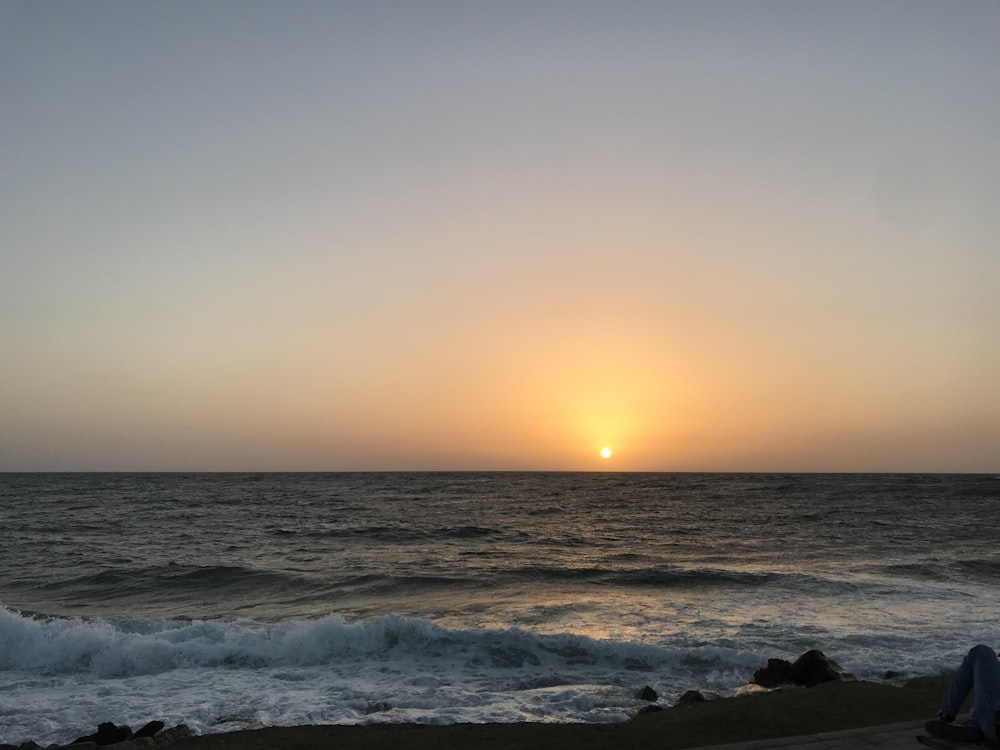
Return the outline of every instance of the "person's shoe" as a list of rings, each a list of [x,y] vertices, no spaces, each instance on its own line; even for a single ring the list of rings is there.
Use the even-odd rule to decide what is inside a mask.
[[[928,734],[935,737],[952,740],[974,742],[981,740],[985,737],[978,728],[972,725],[957,724],[940,720],[933,720],[926,722],[925,728]]]

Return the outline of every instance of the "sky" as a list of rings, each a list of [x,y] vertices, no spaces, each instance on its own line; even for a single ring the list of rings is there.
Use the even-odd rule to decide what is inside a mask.
[[[997,472],[1000,462],[1000,6],[995,0],[697,0],[326,1],[176,0],[161,3],[1,0],[0,5],[0,471],[528,470]]]

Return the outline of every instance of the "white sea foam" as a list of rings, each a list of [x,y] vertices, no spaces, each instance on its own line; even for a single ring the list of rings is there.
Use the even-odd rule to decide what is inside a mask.
[[[722,648],[706,648],[699,654],[645,644],[598,640],[573,634],[541,635],[515,628],[486,630],[447,629],[425,620],[392,616],[352,624],[336,616],[288,623],[129,621],[33,618],[0,607],[0,670],[4,676],[3,741],[67,742],[102,720],[140,724],[153,718],[188,724],[201,733],[277,724],[403,721],[434,723],[501,721],[622,721],[643,704],[633,696],[645,684],[657,685],[670,698],[697,679],[700,687],[735,670],[747,675],[761,658]]]
[[[67,742],[103,721],[140,725],[151,719],[187,724],[201,734],[265,726],[309,723],[578,721],[602,722],[627,720],[643,703],[633,697],[644,684],[653,686],[667,705],[691,687],[728,694],[749,680],[754,670],[773,656],[792,656],[796,649],[812,647],[822,630],[779,618],[742,624],[740,637],[702,640],[680,639],[659,644],[599,639],[568,633],[542,634],[518,628],[472,629],[444,627],[424,619],[389,616],[351,623],[338,616],[273,623],[250,621],[185,621],[30,617],[0,606],[0,742]],[[830,652],[844,667],[867,679],[877,679],[887,661],[905,674],[933,674],[949,664],[934,655],[938,651],[893,642],[896,636],[875,634],[861,638],[855,633],[843,642],[852,646]],[[770,653],[752,647],[758,626],[773,640],[780,629],[793,653]],[[714,626],[704,620],[694,626],[704,634]],[[955,636],[956,651],[967,645]]]

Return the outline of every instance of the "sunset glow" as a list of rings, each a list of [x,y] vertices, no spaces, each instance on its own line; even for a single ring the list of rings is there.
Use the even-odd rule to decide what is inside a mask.
[[[248,3],[136,4],[8,3],[0,11],[4,88],[4,179],[0,185],[0,334],[5,348],[0,394],[0,470],[130,470],[595,469],[594,450],[614,445],[614,470],[995,471],[1000,455],[1000,347],[1000,231],[994,197],[1000,193],[999,5],[892,0],[870,4],[638,2],[625,11],[612,4],[305,3]]]
[[[607,459],[612,456],[612,452],[610,448],[604,447],[600,452],[601,458]]]

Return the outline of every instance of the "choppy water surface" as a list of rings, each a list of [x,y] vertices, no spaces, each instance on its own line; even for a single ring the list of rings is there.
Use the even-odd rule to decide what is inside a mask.
[[[992,476],[481,473],[378,474],[0,474],[0,742],[67,741],[100,721],[182,720],[202,733],[273,724],[392,721],[616,721],[636,710],[635,689],[650,683],[667,703],[689,687],[733,691],[769,658],[818,647],[863,678],[880,679],[888,669],[906,676],[943,671],[973,642],[1000,643],[1000,528],[1000,478]]]

